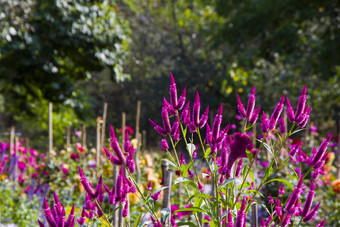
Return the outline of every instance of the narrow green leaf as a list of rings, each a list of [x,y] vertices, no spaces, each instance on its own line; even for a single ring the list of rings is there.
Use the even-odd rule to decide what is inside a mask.
[[[191,222],[187,221],[182,221],[180,222],[176,222],[177,226],[186,226],[197,227],[197,225]]]
[[[171,212],[172,211],[168,208],[163,208],[161,211],[161,215],[163,222],[165,222]]]
[[[288,181],[284,179],[283,179],[275,178],[277,179],[273,179],[266,182],[265,184],[275,181],[281,182],[286,184],[286,185],[290,187],[291,190],[294,190],[294,188],[292,184]]]
[[[170,186],[166,186],[162,187],[153,192],[153,194],[154,194],[165,189],[169,187]]]
[[[135,222],[134,227],[137,227],[140,222],[141,218],[141,217],[143,213],[141,213],[137,218]]]
[[[206,211],[198,207],[190,207],[186,208],[181,208],[175,211],[174,212],[174,213],[184,211],[191,211],[195,213],[196,212],[206,212]]]
[[[173,162],[167,159],[162,159],[165,161],[169,163],[169,165],[170,165],[177,169],[178,168],[176,164]],[[171,158],[171,157],[170,156],[170,158]]]
[[[192,181],[191,180],[185,177],[181,177],[183,176],[179,177],[175,180],[174,185],[176,185],[176,184],[188,181]]]
[[[290,134],[292,135],[298,132],[305,130],[305,128],[301,128],[301,129],[296,130]]]
[[[258,139],[256,140],[263,143],[263,145],[272,156],[274,156],[272,151],[270,147],[267,143],[261,141],[261,140]]]
[[[234,177],[232,178],[231,178],[225,181],[224,182],[220,187],[221,188],[225,187],[226,185],[232,182],[237,178]]]
[[[242,188],[249,187],[253,186],[250,184],[252,183],[246,182],[244,183]],[[235,188],[235,190],[241,188],[242,184],[239,185]]]
[[[248,158],[248,159],[250,163],[253,158],[253,155],[247,148],[246,150],[246,154]]]
[[[209,146],[209,148],[205,150],[205,154],[204,157],[207,158],[208,158],[208,157],[211,152],[211,148]]]

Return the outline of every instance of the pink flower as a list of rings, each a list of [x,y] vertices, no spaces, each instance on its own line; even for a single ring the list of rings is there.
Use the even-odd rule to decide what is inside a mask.
[[[68,174],[69,173],[69,169],[65,168],[62,168],[62,172]]]
[[[77,142],[76,145],[76,149],[80,151],[80,152],[84,152],[84,150],[81,143]]]

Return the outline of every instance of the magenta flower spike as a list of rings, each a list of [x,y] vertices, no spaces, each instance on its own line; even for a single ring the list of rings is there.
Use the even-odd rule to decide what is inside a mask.
[[[314,181],[312,180],[310,185],[310,189],[308,193],[304,207],[301,214],[302,217],[305,217],[308,213],[312,205],[312,203],[314,198],[315,190],[314,192],[315,188]]]
[[[44,213],[44,217],[45,215],[46,220],[51,227],[57,227],[57,225],[54,218],[53,217],[50,209],[46,200],[46,198],[44,198],[43,203]]]
[[[158,201],[160,197],[161,191],[160,191],[156,193],[152,195],[151,194],[151,198],[156,201]]]
[[[157,133],[163,136],[167,136],[167,131],[160,126],[158,125],[150,119],[149,120],[151,124],[154,128]]]
[[[194,177],[194,173],[189,169],[188,170],[188,178],[193,178]]]
[[[192,157],[194,160],[197,156],[197,145],[194,147],[196,147],[192,155]]]
[[[213,143],[213,139],[211,130],[209,124],[207,124],[206,131],[206,139],[208,144],[212,144]]]
[[[95,198],[96,197],[94,191],[93,193],[93,189],[89,181],[88,181],[80,167],[79,165],[78,167],[80,178],[81,184],[82,184],[85,190],[91,198]]]
[[[256,122],[259,116],[259,115],[261,108],[261,104],[253,113],[251,117],[249,119],[249,123],[252,125],[254,125]]]
[[[326,218],[322,220],[316,227],[324,227],[326,219]]]
[[[279,188],[279,194],[282,195],[286,192],[285,191],[282,183]]]
[[[279,120],[279,131],[281,134],[286,133],[286,128],[285,123],[283,118],[282,116]]]
[[[300,122],[298,122],[299,127],[304,128],[306,125],[309,119],[310,114],[311,110],[311,106],[310,106],[305,110],[304,115],[304,119]]]
[[[116,200],[115,193],[116,190],[115,185],[109,195],[109,199],[108,203],[111,204],[116,204]]]
[[[316,165],[317,163],[321,161],[324,156],[325,152],[327,149],[328,145],[331,140],[332,136],[333,133],[330,133],[325,140],[321,143],[319,148],[316,153],[314,153],[309,164],[312,166]]]
[[[170,102],[173,108],[175,109],[178,103],[177,102],[177,90],[175,81],[173,76],[171,72],[170,75],[170,86],[169,90],[170,98]]]
[[[116,184],[115,199],[115,203],[119,203],[123,201],[121,200],[124,200],[123,196],[124,192],[124,171],[123,167],[121,167],[119,175],[118,174]]]
[[[75,226],[71,224],[74,222],[74,217],[75,219],[74,214],[74,205],[73,205],[67,220],[65,224],[65,227],[70,227],[73,226],[71,227]]]
[[[180,162],[179,160],[180,164],[179,162],[180,165],[185,165],[186,163],[183,153],[181,153],[180,158]]]
[[[177,227],[177,224],[176,223],[173,215],[171,215],[171,217],[170,222],[172,227]]]
[[[271,130],[275,129],[277,122],[280,116],[284,106],[284,95],[283,95],[280,100],[276,107],[275,108],[270,118],[269,123],[269,129]]]
[[[199,181],[197,182],[198,188],[200,193],[203,193],[204,192],[204,188]]]
[[[272,220],[272,215],[270,215],[265,222],[265,226],[268,227],[269,227],[269,225]]]
[[[276,214],[279,218],[280,219],[282,219],[283,215],[281,206],[280,202],[279,197],[277,197],[275,206]]]
[[[291,222],[290,223],[291,217],[291,215],[290,214],[286,214],[286,215],[282,221],[281,223],[281,227],[287,227]]]
[[[95,197],[98,198],[98,202],[103,202],[104,200],[103,187],[103,183],[102,176],[100,176],[100,177],[97,184],[95,191]]]
[[[222,131],[216,141],[216,143],[222,143],[226,138],[230,127],[230,123],[229,122],[227,126],[226,124],[226,126]]]
[[[293,123],[295,120],[294,111],[288,98],[289,97],[286,97],[287,111],[287,115],[289,122]]]
[[[124,206],[124,210],[123,208],[122,214],[123,218],[127,217],[129,213],[129,204],[127,200]]]
[[[121,163],[125,163],[125,158],[123,152],[122,152],[116,137],[113,127],[110,124],[110,136],[111,134],[110,140],[111,146],[116,155],[116,156]]]
[[[163,99],[163,108],[166,108],[168,112],[172,115],[176,115],[176,111],[168,102],[164,96]]]
[[[298,152],[300,148],[300,143],[296,143],[298,144],[295,144],[289,153],[292,157],[296,157],[295,156]]]
[[[265,112],[263,111],[262,117],[261,120],[261,129],[262,133],[267,133],[269,130],[269,121]]]
[[[227,227],[234,227],[232,213],[231,215],[230,209],[228,206],[228,210],[227,223]]]
[[[306,85],[305,85],[299,98],[297,107],[294,118],[297,119],[299,118],[302,113],[303,115],[304,108],[305,110],[306,96]]]
[[[245,119],[247,116],[247,114],[243,105],[238,95],[237,96],[237,108],[241,117]]]
[[[195,101],[193,105],[193,121],[196,127],[198,127],[200,120],[200,99],[198,91],[196,91]]]
[[[246,201],[244,197],[241,204],[241,207],[237,214],[236,222],[235,223],[235,227],[243,227],[245,223],[246,219],[245,221],[245,215]]]
[[[162,139],[161,142],[161,148],[159,149],[164,150],[168,150],[169,148],[169,146],[166,139]]]
[[[131,148],[133,149],[130,149],[128,155],[126,159],[126,165],[129,170],[129,172],[133,174],[135,172],[135,168],[134,153],[135,149]]]
[[[171,128],[170,133],[173,137],[178,131],[179,129],[179,122],[177,118],[176,119],[174,123]]]
[[[301,176],[299,181],[296,187],[293,191],[290,197],[285,206],[285,211],[290,214],[294,214],[295,212],[295,206],[296,202],[298,199],[301,192],[302,187],[303,183],[303,176]]]
[[[243,134],[236,132],[238,133],[234,133],[234,137],[232,142],[230,145],[230,151],[228,160],[226,166],[225,165],[226,171],[226,179],[229,179],[230,177],[230,172],[232,167],[237,159],[241,158],[245,158],[247,157],[246,153],[246,149],[251,150],[254,146],[251,140],[247,135]]]
[[[98,203],[94,203],[96,204],[97,216],[99,218],[103,216],[103,213],[101,208],[99,204]]]
[[[78,221],[79,225],[84,225],[86,220],[86,215],[87,217],[86,212],[84,209],[85,208],[83,208],[81,216],[78,220],[77,218],[77,223]]]
[[[45,227],[45,226],[38,218],[37,222],[38,220],[39,227]]]
[[[213,123],[212,132],[212,134],[213,138],[217,138],[220,132],[220,126],[222,122],[222,116],[223,108],[223,104],[221,104],[220,107],[219,107]]]
[[[151,191],[152,189],[152,182],[150,180],[146,188],[146,190],[147,190]]]
[[[303,216],[303,221],[306,222],[308,222],[312,220],[316,214],[319,208],[321,203],[318,203],[304,218]]]
[[[186,99],[186,87],[184,87],[184,88],[181,95],[178,100],[178,103],[175,109],[177,110],[181,110],[183,107],[185,103]]]
[[[255,84],[254,86],[249,97],[247,106],[246,115],[247,119],[250,119],[253,114],[253,113],[255,106]]]
[[[208,105],[202,116],[199,122],[198,126],[199,128],[203,128],[206,124],[208,119],[209,110],[209,106]]]
[[[188,101],[188,102],[185,106],[182,112],[180,117],[180,121],[184,123],[184,124],[188,124],[188,122],[186,122],[186,120],[189,116],[189,124],[190,122],[190,101]]]
[[[161,113],[163,124],[164,128],[168,134],[169,132],[170,134],[171,128],[168,112],[167,109],[163,107]]]
[[[104,147],[103,148],[104,152],[109,160],[113,165],[120,165],[122,164],[119,159],[118,159],[114,156]]]
[[[219,166],[220,167],[218,171],[221,174],[225,174],[225,168],[227,161],[227,148],[225,147],[223,147],[221,151]]]
[[[239,177],[240,175],[240,173],[242,169],[242,164],[243,162],[241,158],[237,165],[236,170],[236,172],[235,177]]]
[[[260,227],[266,227],[266,225],[264,220],[262,216],[261,215],[260,223]]]
[[[268,203],[270,204],[274,204],[274,201],[271,195],[272,194],[269,194]]]
[[[57,208],[56,209],[58,216],[61,216],[62,207],[61,206],[59,199],[55,191],[54,192],[54,201],[55,205],[53,205]]]

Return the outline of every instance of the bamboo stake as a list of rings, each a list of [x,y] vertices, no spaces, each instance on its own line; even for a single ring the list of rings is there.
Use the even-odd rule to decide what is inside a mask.
[[[102,129],[101,134],[101,143],[100,147],[102,148],[104,146],[105,138],[105,131],[106,123],[107,115],[108,103],[105,102],[104,104],[103,115]]]
[[[140,120],[141,106],[141,102],[142,101],[138,100],[137,105],[136,121],[136,129],[135,127],[136,133],[136,137],[137,139],[140,129]]]
[[[136,180],[138,184],[140,180],[140,171],[139,158],[139,154],[141,146],[140,145],[141,139],[141,135],[142,134],[138,133],[137,138],[137,148],[135,152],[135,157],[134,157],[136,168],[136,173],[137,177],[136,177],[137,179]]]
[[[70,141],[71,134],[71,130],[70,126],[67,126],[66,131],[66,138],[67,136],[66,141],[66,148],[69,148],[70,147],[70,143],[71,139]]]
[[[101,140],[100,125],[102,120],[98,120],[97,122],[96,139],[96,146],[97,144],[96,149],[96,174],[98,178],[99,173],[100,157],[100,138]],[[95,177],[95,174],[94,175]]]
[[[173,170],[169,169],[169,165],[168,162],[164,161],[162,161],[162,165],[163,175],[162,174],[163,180],[163,185],[169,188],[164,189],[163,193],[162,209],[166,209],[164,208],[170,209],[171,207],[171,200],[170,202],[171,192],[172,175],[172,171]],[[170,215],[169,215],[166,220],[162,220],[165,222],[165,227],[170,227]]]
[[[146,130],[142,130],[144,131],[142,132],[143,134],[142,136],[143,142],[142,141],[143,150],[141,151],[145,152],[146,148]]]
[[[52,117],[53,111],[53,103],[51,102],[49,102],[49,154],[51,159],[51,154],[53,147],[53,115]]]
[[[86,143],[86,127],[87,126],[83,125],[82,130],[82,145],[85,150],[87,148]]]
[[[114,188],[116,183],[118,173],[119,169],[118,171],[118,166],[116,165],[114,165],[113,175],[113,179],[114,185],[113,183],[114,187],[113,185]],[[118,218],[118,212],[115,211],[112,215],[112,220],[113,226],[117,226]],[[115,210],[117,206],[118,205],[113,204],[113,210]]]

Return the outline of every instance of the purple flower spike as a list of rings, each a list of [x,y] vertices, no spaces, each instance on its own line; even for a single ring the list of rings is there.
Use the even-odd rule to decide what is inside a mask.
[[[189,178],[193,178],[194,177],[194,173],[189,169],[188,170],[188,176]]]
[[[271,195],[272,194],[269,194],[268,203],[270,204],[274,204],[274,201]]]
[[[169,132],[170,134],[171,128],[168,112],[167,109],[163,107],[161,113],[163,124],[164,128],[168,134]]]
[[[326,218],[322,220],[316,227],[324,227],[326,219]]]
[[[91,198],[95,198],[96,197],[94,191],[93,193],[93,189],[89,181],[88,181],[80,167],[79,165],[78,167],[80,178],[81,184],[82,184],[85,190]]]
[[[183,107],[185,103],[186,99],[186,86],[183,90],[181,95],[178,100],[178,103],[175,109],[177,110],[181,110]]]
[[[160,126],[158,125],[150,119],[149,120],[151,124],[154,128],[157,133],[163,136],[167,136],[167,131]]]
[[[265,226],[268,227],[269,227],[269,225],[272,220],[272,215],[270,215],[265,222]]]
[[[168,150],[169,148],[169,146],[166,139],[162,139],[161,142],[161,148],[159,149],[164,150]]]
[[[233,219],[232,215],[230,211],[230,209],[228,206],[228,212],[227,223],[227,227],[233,227],[234,226],[233,223]]]
[[[77,218],[77,222],[80,224],[78,225],[84,225],[86,220],[86,211],[83,209],[85,208],[83,208],[81,216],[78,220]]]
[[[290,214],[286,214],[286,215],[282,221],[281,223],[281,227],[287,227],[291,222],[290,223],[291,217],[291,215]]]
[[[151,198],[156,201],[158,201],[160,197],[161,191],[160,191],[156,193],[152,195],[151,194]]]
[[[286,192],[285,191],[282,183],[279,188],[279,194],[282,195]]]
[[[330,133],[332,134],[329,134],[327,138],[324,140],[323,141],[320,146],[316,153],[314,153],[309,164],[314,166],[315,165],[322,160],[322,159],[330,141],[331,141],[332,135],[334,133]]]
[[[74,205],[73,205],[67,220],[65,224],[66,227],[71,226],[73,227],[74,225],[71,224],[74,222],[74,217],[75,219],[74,214]]]
[[[264,220],[262,216],[261,215],[260,223],[260,227],[266,227],[266,225]]]
[[[269,121],[265,112],[263,111],[262,117],[261,120],[261,129],[262,133],[267,133],[269,130]]]
[[[186,163],[183,153],[181,153],[180,158],[180,162],[179,160],[180,164],[181,165],[185,165]]]
[[[204,188],[199,181],[197,183],[199,190],[200,193],[203,193],[204,192]]]
[[[275,207],[276,213],[280,220],[281,218],[282,220],[283,215],[281,206],[280,202],[279,197],[277,197],[276,202],[276,206]]]
[[[297,144],[293,146],[293,147],[289,153],[292,157],[295,157],[296,153],[297,154],[299,150],[300,148],[301,150],[300,145],[298,142]]]
[[[111,134],[110,140],[111,146],[116,155],[118,159],[121,163],[125,163],[125,158],[123,152],[122,152],[118,142],[115,134],[114,131],[113,127],[110,124],[110,136]]]
[[[251,140],[247,135],[243,134],[236,132],[238,133],[234,133],[234,137],[232,142],[230,145],[230,152],[228,160],[226,166],[225,165],[226,171],[226,179],[229,179],[230,177],[230,172],[232,167],[237,159],[241,158],[245,158],[247,157],[246,153],[246,149],[251,150],[254,146]]]
[[[151,191],[152,189],[152,182],[150,180],[146,188],[146,190],[147,190]]]
[[[58,216],[62,216],[61,215],[62,208],[58,197],[55,191],[54,192],[54,201]]]
[[[103,183],[102,176],[100,176],[100,177],[97,184],[95,191],[95,195],[99,202],[103,202],[104,200],[103,187]]]
[[[213,123],[212,131],[213,135],[212,133],[213,138],[217,138],[220,132],[220,126],[222,122],[222,116],[223,108],[223,104],[221,104],[220,107],[219,107]]]
[[[243,198],[240,210],[238,211],[236,220],[235,225],[235,227],[243,227],[245,224],[245,212],[246,202],[245,198]]]
[[[50,209],[46,200],[46,198],[44,198],[43,205],[44,211],[43,211],[47,222],[48,222],[51,227],[57,227],[57,225],[54,218],[53,217]]]
[[[136,193],[137,191],[137,190],[133,183],[127,178],[125,178],[125,179],[127,183],[129,188],[128,192],[131,193]]]
[[[243,162],[241,158],[237,165],[236,170],[236,172],[235,177],[239,177],[240,175],[240,173],[242,169],[242,164]]]
[[[276,107],[275,108],[270,118],[269,125],[269,129],[271,130],[275,129],[277,122],[280,116],[284,106],[284,95],[283,95],[280,100]]]
[[[177,118],[176,119],[176,120],[173,125],[171,129],[170,133],[173,137],[179,130],[179,122]]]
[[[254,114],[250,117],[249,122],[251,125],[254,125],[256,122],[259,116],[260,111],[261,109],[261,105],[252,113]]]
[[[127,200],[124,207],[124,208],[122,212],[122,214],[123,218],[127,217],[129,213],[129,204]]]
[[[243,118],[245,119],[247,116],[247,114],[243,105],[238,95],[237,96],[237,108],[239,112],[239,113],[242,117]]]
[[[283,118],[282,116],[279,120],[279,131],[281,134],[286,133],[286,128],[285,123]]]
[[[135,149],[131,148],[133,149],[130,149],[128,155],[126,159],[126,165],[129,170],[129,172],[133,174],[135,172],[135,168],[134,153]]]
[[[315,192],[314,193],[315,188],[314,181],[312,180],[310,185],[310,189],[308,193],[304,207],[301,214],[302,217],[305,217],[308,213],[311,207],[313,200]]]
[[[200,119],[200,99],[198,91],[196,91],[195,101],[193,105],[193,121],[196,127],[198,127]]]
[[[294,214],[295,212],[295,205],[298,199],[301,192],[302,187],[303,183],[303,176],[301,176],[296,188],[293,191],[289,199],[286,204],[285,209],[286,212],[290,214]]]
[[[294,111],[288,98],[287,96],[286,100],[287,108],[287,115],[289,122],[293,123],[295,120]]]
[[[176,115],[176,111],[168,102],[164,96],[163,99],[163,108],[166,108],[168,112],[172,115]]]
[[[306,85],[305,85],[299,98],[297,108],[295,114],[295,119],[298,119],[303,112],[305,108],[306,98]]]
[[[312,220],[316,214],[318,210],[321,203],[318,203],[304,218],[303,216],[303,221],[306,222],[308,222]]]
[[[188,101],[188,102],[185,106],[182,112],[180,117],[180,121],[184,123],[184,124],[188,124],[188,122],[186,122],[186,120],[189,116],[189,123],[190,121],[190,101]]]
[[[38,218],[38,221],[39,227],[45,227],[45,226]]]
[[[221,151],[219,166],[220,167],[218,171],[219,171],[220,174],[225,174],[225,168],[227,161],[227,148],[225,147],[223,147]]]
[[[114,156],[104,147],[103,148],[104,152],[109,160],[113,165],[120,165],[122,164],[119,159],[118,159]]]
[[[175,81],[173,76],[170,72],[170,86],[169,90],[170,96],[170,101],[173,108],[175,109],[177,105],[177,90]]]
[[[253,113],[255,106],[255,84],[254,86],[249,97],[247,106],[246,115],[247,119],[250,119],[253,114]]]
[[[311,106],[310,106],[304,111],[303,116],[304,114],[304,119],[300,122],[298,122],[299,127],[304,128],[306,125],[309,119],[309,117],[311,110]]]
[[[198,126],[199,128],[203,128],[207,122],[208,118],[209,110],[209,106],[207,106],[206,110],[205,110],[203,115],[200,120]]]

